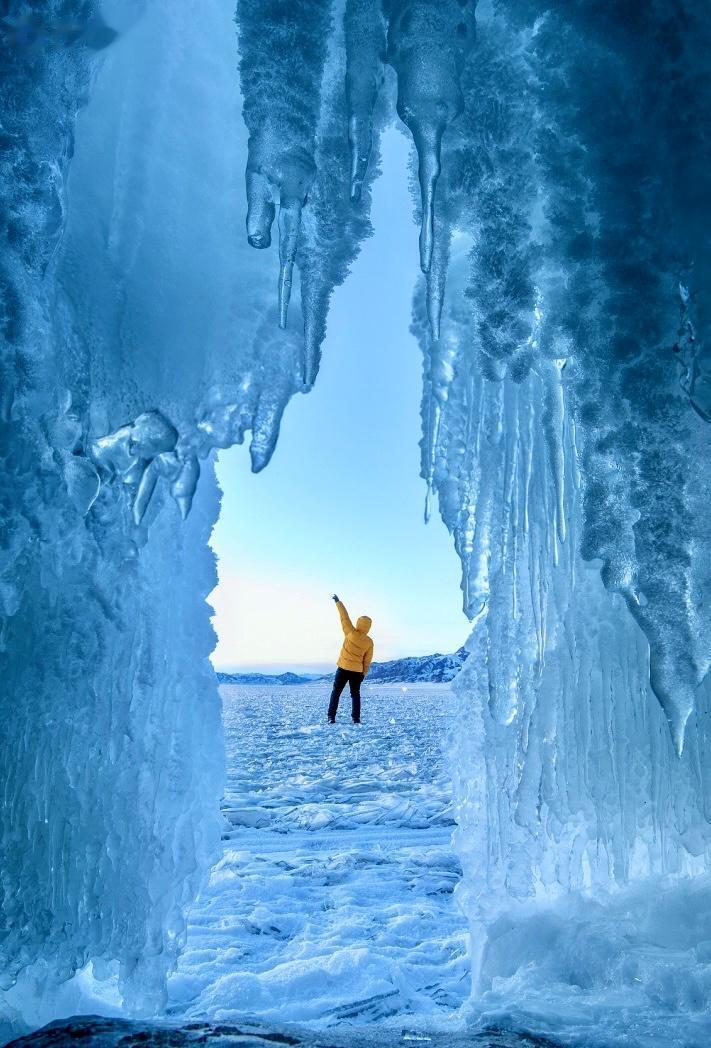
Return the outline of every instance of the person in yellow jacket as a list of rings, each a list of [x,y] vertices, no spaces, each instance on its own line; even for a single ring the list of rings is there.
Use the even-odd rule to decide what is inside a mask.
[[[373,642],[368,634],[373,622],[369,616],[360,616],[354,627],[345,607],[334,593],[333,599],[336,603],[344,635],[344,640],[338,660],[328,711],[328,720],[331,725],[335,722],[340,696],[348,682],[352,703],[352,721],[359,725],[361,708],[360,686],[369,669],[373,655]]]

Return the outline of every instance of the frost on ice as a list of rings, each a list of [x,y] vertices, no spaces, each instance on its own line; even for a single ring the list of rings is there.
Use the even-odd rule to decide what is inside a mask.
[[[124,994],[134,1009],[157,1008],[184,932],[184,912],[215,854],[221,775],[220,709],[208,660],[213,641],[206,598],[216,579],[207,537],[220,505],[213,470],[215,450],[249,438],[253,469],[268,465],[288,399],[316,381],[330,299],[370,231],[369,207],[382,127],[396,118],[413,141],[413,204],[420,227],[421,286],[416,290],[413,325],[424,355],[422,472],[461,556],[464,607],[473,622],[472,653],[458,686],[467,726],[458,751],[459,848],[466,869],[463,896],[474,924],[487,926],[507,903],[659,873],[695,872],[709,859],[708,684],[711,653],[710,392],[708,198],[711,29],[701,0],[616,6],[597,2],[374,0],[238,2],[236,29],[221,3],[128,5],[106,0],[100,14],[125,32],[101,51],[82,33],[52,35],[52,46],[25,48],[3,22],[1,199],[3,217],[1,406],[4,532],[0,552],[0,669],[7,696],[2,743],[4,876],[0,889],[0,962],[11,1008],[36,1016],[36,979],[51,969],[60,981],[92,962],[96,973],[117,965]],[[43,24],[95,25],[96,6],[76,0],[41,4]],[[17,1],[6,25],[16,26],[31,6]],[[276,220],[279,252],[268,248]]]

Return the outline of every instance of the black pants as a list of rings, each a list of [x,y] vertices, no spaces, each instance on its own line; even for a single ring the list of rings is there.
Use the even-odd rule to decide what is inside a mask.
[[[352,703],[352,721],[360,721],[360,708],[361,704],[360,693],[360,687],[365,674],[347,670],[338,667],[335,676],[328,711],[329,720],[335,719],[341,694],[348,682]]]

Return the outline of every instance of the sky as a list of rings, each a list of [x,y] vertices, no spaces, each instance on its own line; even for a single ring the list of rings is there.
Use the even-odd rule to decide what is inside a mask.
[[[421,352],[409,329],[413,288],[418,275],[418,228],[414,225],[408,182],[409,142],[393,127],[383,138],[383,171],[374,188],[372,219],[376,234],[364,243],[345,285],[334,292],[320,371],[312,393],[294,397],[287,407],[274,457],[263,473],[252,475],[245,445],[219,453],[218,476],[223,492],[222,511],[211,540],[218,557],[219,584],[210,597],[219,641],[212,660],[218,670],[325,672],[335,665],[342,637],[331,593],[340,595],[353,619],[363,613],[371,616],[376,661],[456,650],[469,635],[468,623],[461,609],[460,566],[450,537],[435,511],[429,524],[424,524],[425,483],[419,476]]]

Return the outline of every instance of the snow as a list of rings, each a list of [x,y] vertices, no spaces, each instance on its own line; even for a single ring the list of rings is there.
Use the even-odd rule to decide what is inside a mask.
[[[452,849],[452,789],[444,752],[452,726],[453,696],[445,685],[412,685],[407,689],[364,685],[362,726],[351,725],[347,700],[342,700],[336,727],[326,724],[329,684],[325,682],[295,688],[234,685],[221,686],[229,767],[223,809],[226,820],[223,854],[189,920],[187,945],[169,987],[171,1015],[224,1021],[247,1015],[264,1021],[309,1023],[319,1027],[390,1020],[400,1028],[403,1021],[447,1024],[470,992],[465,919],[452,897],[461,869]]]
[[[480,992],[470,1011],[476,1027],[499,1023],[505,1028],[525,1029],[572,1047],[612,1048],[705,1048],[711,1041],[711,959],[708,940],[711,911],[711,877],[683,879],[658,878],[619,892],[600,892],[593,896],[572,895],[552,908],[531,907],[512,918],[503,917],[489,929],[489,942],[484,960]]]

